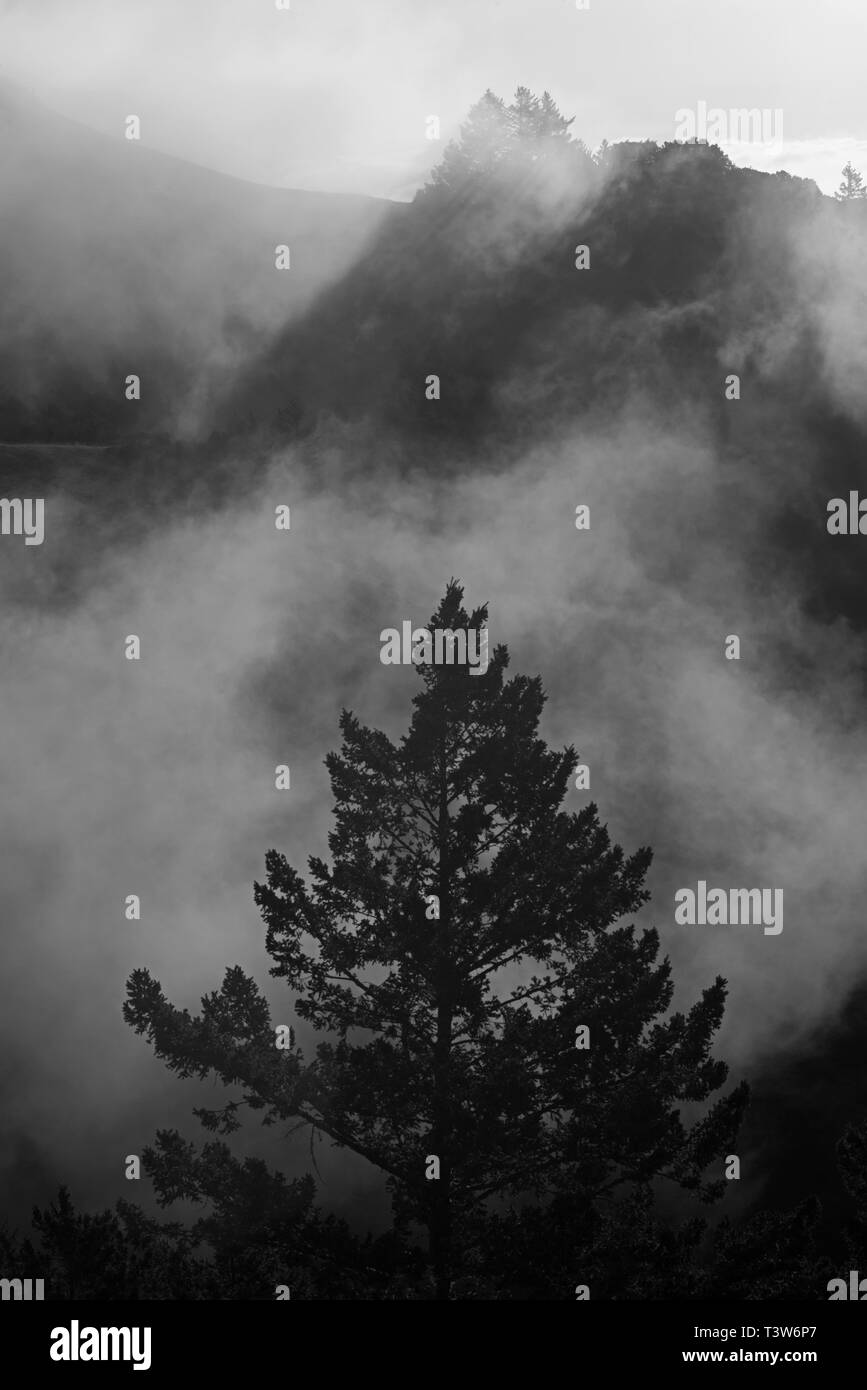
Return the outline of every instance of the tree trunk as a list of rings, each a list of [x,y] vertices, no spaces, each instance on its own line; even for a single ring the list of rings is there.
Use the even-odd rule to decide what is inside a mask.
[[[431,1204],[430,1247],[436,1286],[435,1299],[449,1299],[452,1272],[451,1227],[451,1121],[450,1060],[453,1011],[453,997],[448,849],[448,799],[446,730],[444,728],[440,753],[440,788],[438,825],[439,857],[438,890],[440,914],[438,937],[437,986],[437,1027],[434,1056],[433,1149],[440,1161],[440,1178],[435,1181]]]

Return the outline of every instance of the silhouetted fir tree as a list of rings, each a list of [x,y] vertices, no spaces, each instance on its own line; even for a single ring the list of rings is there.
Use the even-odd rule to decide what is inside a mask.
[[[178,1300],[202,1298],[207,1272],[206,1263],[194,1254],[195,1236],[178,1223],[159,1223],[146,1216],[138,1207],[124,1200],[117,1201],[115,1209],[92,1214],[76,1211],[68,1189],[60,1187],[56,1201],[44,1209],[33,1207],[32,1226],[36,1237],[21,1240],[7,1231],[0,1241],[5,1277],[36,1277],[45,1279],[45,1301],[88,1300]]]
[[[816,1198],[809,1198],[790,1212],[758,1212],[735,1224],[725,1218],[714,1233],[712,1249],[705,1270],[695,1284],[699,1296],[737,1300],[813,1299],[824,1296],[825,1263],[820,1257],[815,1236],[822,1210]]]
[[[264,1111],[263,1123],[299,1119],[375,1164],[388,1177],[399,1234],[417,1222],[427,1228],[435,1297],[448,1298],[454,1275],[472,1272],[481,1214],[512,1198],[577,1204],[584,1211],[662,1175],[710,1200],[721,1191],[721,1156],[730,1145],[747,1095],[742,1085],[689,1129],[679,1119],[678,1103],[702,1101],[723,1084],[727,1068],[708,1054],[726,993],[720,978],[688,1013],[665,1018],[673,994],[669,962],[656,963],[658,934],[614,924],[643,904],[649,848],[626,859],[600,823],[594,803],[577,812],[560,809],[578,760],[574,748],[551,752],[536,732],[545,699],[539,678],[504,679],[509,653],[498,645],[483,676],[459,664],[423,665],[409,731],[398,744],[343,712],[343,750],[326,758],[335,800],[336,829],[328,837],[334,865],[310,858],[308,884],[275,849],[266,855],[267,884],[255,886],[275,976],[286,980],[295,995],[295,1014],[327,1035],[308,1062],[295,1044],[278,1050],[267,1003],[253,981],[235,966],[195,1018],[171,1005],[147,970],[129,979],[125,1018],[180,1076],[215,1074],[244,1093],[220,1109],[196,1111],[206,1128],[230,1134],[243,1106]],[[452,580],[429,628],[479,630],[488,610],[464,611],[461,586]],[[179,1169],[202,1181],[193,1154],[174,1144],[175,1190],[184,1191]],[[590,1026],[590,1050],[576,1048],[577,1026]],[[439,1160],[439,1178],[426,1178],[433,1155]],[[711,1162],[720,1176],[705,1180]]]

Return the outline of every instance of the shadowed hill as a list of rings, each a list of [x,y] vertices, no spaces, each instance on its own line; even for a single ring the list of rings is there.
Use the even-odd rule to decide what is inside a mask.
[[[784,319],[793,295],[790,258],[779,250],[804,219],[821,219],[827,202],[811,182],[734,168],[718,148],[649,143],[609,147],[597,163],[584,153],[543,183],[512,166],[457,193],[432,186],[420,193],[405,218],[389,221],[368,251],[317,301],[314,314],[291,322],[243,374],[221,412],[224,423],[250,412],[259,424],[278,419],[277,439],[308,430],[323,413],[354,421],[364,418],[433,442],[533,438],[578,417],[621,410],[640,390],[654,399],[661,413],[681,412],[685,394],[726,439],[732,423],[720,391],[725,348],[734,334],[747,345],[775,314]],[[432,373],[441,378],[441,398],[434,406],[425,398],[425,380]],[[731,352],[729,370],[750,370],[749,351]],[[576,270],[575,248],[589,246],[590,269]],[[806,325],[801,325],[803,354],[794,371],[802,369],[811,349]],[[802,370],[796,393],[801,403],[806,376]]]
[[[265,188],[207,170],[125,139],[121,114],[115,140],[48,111],[12,84],[0,85],[0,381],[0,441],[43,440],[71,443],[105,441],[134,430],[194,436],[239,364],[261,353],[275,330],[310,306],[319,290],[348,266],[380,220],[393,213],[392,205],[379,199]],[[124,401],[124,379],[131,372],[142,377],[141,402]],[[291,246],[292,271],[275,269],[275,245]]]
[[[651,511],[680,519],[684,543],[653,559],[683,589],[704,565],[709,535],[734,535],[764,587],[793,581],[816,617],[867,623],[856,551],[826,544],[826,502],[863,482],[867,413],[853,383],[867,361],[867,330],[855,311],[867,230],[867,206],[839,206],[808,180],[738,168],[715,146],[638,142],[606,147],[593,159],[577,141],[574,153],[540,174],[531,161],[506,163],[454,186],[432,184],[418,195],[405,217],[389,221],[344,277],[324,291],[311,313],[291,322],[239,377],[221,412],[222,429],[248,417],[274,449],[338,422],[351,433],[356,470],[390,456],[393,468],[457,476],[467,468],[495,470],[533,449],[558,448],[573,434],[604,436],[632,418],[650,435],[675,438],[716,460],[708,487],[682,489],[636,472],[634,487]],[[576,246],[589,247],[589,269],[576,269]],[[425,384],[431,375],[439,376],[440,399],[429,399]],[[739,377],[737,400],[726,391],[731,376]]]

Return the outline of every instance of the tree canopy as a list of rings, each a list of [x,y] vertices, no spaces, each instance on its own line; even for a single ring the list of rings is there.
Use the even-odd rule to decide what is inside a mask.
[[[687,1013],[669,1013],[673,990],[669,961],[658,961],[658,934],[621,921],[645,903],[649,848],[628,856],[611,841],[593,802],[576,811],[562,808],[579,757],[573,748],[552,751],[537,733],[545,699],[539,677],[506,677],[508,651],[498,644],[483,675],[471,675],[467,665],[422,663],[409,730],[397,744],[344,710],[341,751],[326,758],[335,804],[330,865],[313,856],[306,879],[275,849],[266,856],[267,880],[255,886],[274,975],[289,984],[296,1015],[323,1035],[312,1058],[305,1058],[293,1034],[279,1047],[267,1003],[254,981],[234,966],[196,1019],[172,1006],[146,970],[131,976],[124,1016],[179,1076],[215,1074],[243,1091],[242,1099],[196,1113],[208,1129],[229,1135],[243,1106],[264,1112],[264,1123],[299,1120],[371,1162],[388,1178],[398,1233],[426,1227],[431,1275],[437,1297],[448,1297],[455,1277],[488,1266],[484,1250],[515,1226],[509,1203],[537,1203],[540,1223],[552,1201],[577,1229],[622,1192],[638,1192],[662,1176],[710,1201],[723,1190],[721,1159],[733,1139],[747,1095],[743,1084],[714,1102],[704,1117],[686,1126],[679,1106],[709,1099],[726,1081],[726,1067],[709,1052],[722,1016],[726,985],[718,978]],[[470,633],[487,625],[487,607],[465,611],[461,586],[452,580],[428,627]],[[172,1163],[150,1163],[163,1196],[183,1195],[199,1170],[192,1150],[173,1140]]]

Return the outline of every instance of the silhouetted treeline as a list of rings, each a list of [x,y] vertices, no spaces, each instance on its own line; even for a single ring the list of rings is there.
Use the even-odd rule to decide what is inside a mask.
[[[94,1215],[77,1212],[65,1188],[47,1209],[34,1208],[31,1236],[0,1230],[0,1262],[6,1278],[43,1277],[46,1300],[274,1300],[280,1285],[288,1287],[292,1298],[335,1300],[416,1300],[434,1298],[434,1284],[423,1249],[395,1233],[367,1239],[312,1206],[312,1181],[285,1185],[255,1162],[239,1165],[220,1144],[203,1161],[214,1160],[214,1174],[232,1164],[249,1200],[246,1208],[214,1197],[209,1216],[189,1226],[153,1220],[128,1200]],[[828,1281],[867,1269],[867,1193],[864,1176],[867,1153],[867,1125],[849,1128],[838,1145],[840,1174],[849,1198],[841,1252],[830,1257],[815,1232],[822,1217],[818,1202],[808,1201],[786,1213],[754,1212],[740,1221],[723,1220],[708,1231],[699,1219],[679,1226],[653,1218],[651,1193],[645,1191],[588,1222],[557,1203],[478,1225],[466,1267],[455,1280],[451,1296],[456,1299],[573,1301],[576,1282],[590,1283],[595,1297],[619,1299],[828,1299]]]

